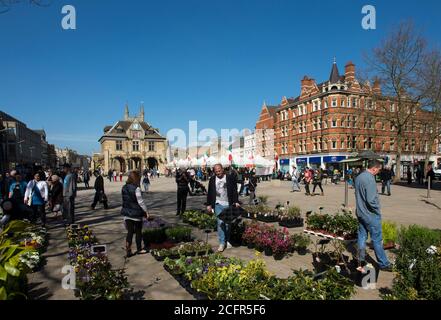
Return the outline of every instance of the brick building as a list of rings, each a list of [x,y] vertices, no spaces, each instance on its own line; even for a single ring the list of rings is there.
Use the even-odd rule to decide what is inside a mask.
[[[256,155],[259,155],[269,160],[274,160],[275,156],[275,148],[274,141],[276,118],[276,113],[279,106],[268,106],[265,102],[262,107],[260,115],[255,128],[255,146],[254,150]]]
[[[340,75],[336,62],[334,62],[328,81],[317,84],[315,80],[306,76],[301,81],[301,91],[300,96],[290,99],[284,98],[277,109],[274,119],[275,137],[275,150],[278,155],[280,168],[287,172],[294,163],[299,167],[343,168],[339,162],[360,151],[369,149],[387,158],[389,164],[393,165],[396,154],[396,129],[383,117],[378,117],[378,113],[382,112],[378,107],[380,103],[385,103],[387,108],[395,108],[394,102],[384,97],[373,102],[373,96],[381,97],[381,87],[376,81],[372,86],[369,82],[361,83],[356,77],[356,67],[351,61],[346,64],[344,75]],[[412,123],[407,130],[403,145],[402,164],[405,166],[425,158],[425,152],[427,148],[427,142],[424,137],[424,128]],[[433,153],[438,152],[434,146]],[[420,113],[419,117],[427,116]]]

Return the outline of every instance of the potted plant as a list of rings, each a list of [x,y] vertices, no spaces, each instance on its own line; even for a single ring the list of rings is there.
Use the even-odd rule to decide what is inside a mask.
[[[290,206],[284,211],[282,213],[279,217],[280,221],[279,220],[279,225],[287,228],[302,227],[303,225],[303,218],[301,218],[301,211],[299,207],[295,206]]]
[[[397,240],[398,234],[397,226],[395,223],[388,221],[383,221],[382,224],[382,233],[383,237],[384,249],[391,249],[395,248],[395,244]]]
[[[293,245],[299,254],[300,255],[305,255],[307,252],[307,248],[311,243],[310,237],[302,234],[296,234],[292,236]]]

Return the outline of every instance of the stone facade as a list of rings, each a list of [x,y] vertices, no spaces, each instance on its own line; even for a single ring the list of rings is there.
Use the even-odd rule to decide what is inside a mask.
[[[125,110],[124,119],[116,122],[113,126],[105,126],[103,135],[99,140],[101,147],[102,169],[106,172],[110,169],[125,173],[131,170],[142,170],[148,168],[158,168],[162,173],[167,162],[167,143],[166,138],[159,134],[159,130],[153,127],[144,121],[144,108],[142,105],[139,115],[130,118],[128,106],[126,105]]]

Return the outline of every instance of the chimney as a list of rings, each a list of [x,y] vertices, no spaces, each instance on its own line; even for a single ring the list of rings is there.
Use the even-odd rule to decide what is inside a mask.
[[[355,66],[351,61],[347,63],[345,67],[345,76],[346,82],[354,82],[355,80]]]
[[[380,95],[382,94],[380,82],[378,78],[376,78],[374,82],[373,89],[374,94],[376,95]]]

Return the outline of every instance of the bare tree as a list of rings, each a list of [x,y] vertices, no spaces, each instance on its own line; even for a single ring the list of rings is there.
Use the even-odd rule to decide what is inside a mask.
[[[425,93],[424,100],[424,106],[425,115],[419,120],[419,124],[421,127],[424,135],[425,153],[426,153],[424,170],[426,173],[432,151],[434,146],[438,143],[441,132],[441,53],[439,50],[435,50],[425,55],[421,68],[418,70],[420,91]]]
[[[31,5],[34,5],[42,7],[46,7],[50,5],[52,1],[53,0],[0,0],[0,14],[7,12],[11,9],[11,7],[18,4],[27,2]]]
[[[396,181],[401,178],[401,158],[403,150],[403,143],[408,136],[407,128],[412,123],[423,106],[426,94],[419,84],[420,74],[426,48],[426,41],[414,28],[412,23],[404,21],[383,40],[379,47],[373,49],[372,53],[364,56],[368,67],[367,73],[374,84],[372,88],[367,89],[368,97],[372,102],[373,107],[363,108],[364,117],[381,121],[389,122],[394,131],[396,142]]]

